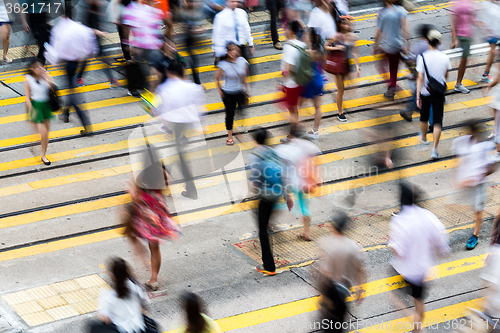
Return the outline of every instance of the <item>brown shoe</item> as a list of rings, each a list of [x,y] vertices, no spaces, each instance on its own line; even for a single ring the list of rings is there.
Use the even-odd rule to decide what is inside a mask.
[[[283,48],[283,47],[281,43],[282,42],[278,42],[274,44],[274,48],[278,50],[282,50]]]

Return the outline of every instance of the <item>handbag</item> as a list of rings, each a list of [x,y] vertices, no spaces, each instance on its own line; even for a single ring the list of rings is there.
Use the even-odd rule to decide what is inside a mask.
[[[431,96],[444,97],[444,95],[447,89],[446,85],[440,82],[433,77],[429,75],[429,73],[426,64],[425,59],[422,54],[422,58],[425,70],[428,80],[427,89]]]
[[[249,102],[249,96],[248,92],[244,89],[243,90],[244,98],[243,102],[243,106],[248,106]],[[242,77],[239,74],[234,66],[228,61],[227,61],[231,66],[234,70],[242,82],[243,84],[244,82],[244,81]]]
[[[325,71],[331,74],[340,74],[345,75],[349,73],[349,64],[347,56],[347,52],[338,50],[333,51],[329,51],[327,54],[325,64]]]
[[[54,85],[53,84],[51,88],[49,91],[49,103],[52,111],[54,112],[58,111],[61,107],[58,95],[57,94],[57,87]]]

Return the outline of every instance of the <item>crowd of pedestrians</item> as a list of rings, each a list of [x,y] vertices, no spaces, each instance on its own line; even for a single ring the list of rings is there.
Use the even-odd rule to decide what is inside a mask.
[[[247,155],[250,188],[258,200],[257,217],[262,259],[256,270],[271,277],[277,273],[268,230],[271,218],[282,201],[290,211],[299,211],[305,229],[296,236],[304,241],[313,241],[310,231],[312,216],[307,196],[319,181],[312,162],[321,152],[316,144],[320,137],[324,83],[331,73],[336,85],[334,96],[340,123],[348,121],[344,107],[345,83],[353,76],[360,76],[361,66],[347,0],[315,0],[315,4],[304,0],[265,0],[265,7],[269,10],[272,47],[282,51],[280,89],[283,93],[282,103],[289,113],[290,129],[277,148],[269,146],[270,133],[261,127],[253,131],[254,149]],[[108,6],[108,20],[117,26],[127,74],[129,95],[139,98],[145,90],[157,95],[160,101],[155,107],[162,123],[162,132],[173,135],[186,188],[181,195],[192,200],[199,199],[193,173],[186,161],[185,150],[189,130],[201,126],[200,111],[204,103],[204,92],[197,69],[198,58],[193,48],[204,17],[213,20],[212,47],[216,71],[214,81],[225,108],[226,146],[233,146],[243,130],[236,130],[235,117],[241,117],[249,102],[254,46],[248,14],[241,2],[236,0],[198,2],[194,0],[184,2],[182,15],[194,84],[186,79],[186,63],[178,53],[173,38],[173,16],[168,5],[150,0],[112,1]],[[92,125],[87,113],[80,107],[75,88],[84,85],[83,76],[87,59],[103,55],[101,23],[104,10],[99,0],[87,0],[85,24],[75,22],[69,1],[64,5],[64,15],[49,33],[47,13],[42,9],[21,15],[24,31],[33,33],[39,48],[37,59],[30,64],[24,87],[28,117],[41,136],[41,163],[51,165],[47,155],[50,120],[60,107],[53,79],[44,68],[45,61],[64,65],[70,91],[60,117],[68,123],[72,106],[83,124],[82,136],[92,135]],[[404,59],[413,61],[413,95],[401,117],[410,122],[414,111],[420,111],[420,143],[427,148],[429,126],[433,135],[431,159],[439,159],[438,146],[443,124],[446,86],[451,63],[443,49],[441,32],[429,25],[418,27],[419,40],[411,45],[407,11],[399,0],[384,0],[376,22],[373,53],[382,59],[388,72],[387,89],[383,96],[388,100],[394,100],[398,90],[399,65]],[[484,72],[480,79],[488,84],[494,95],[495,128],[490,141],[481,142],[475,123],[468,124],[469,134],[455,140],[452,149],[459,161],[456,178],[457,186],[467,191],[476,219],[475,228],[465,247],[470,250],[476,248],[483,219],[486,182],[500,156],[500,108],[499,77],[489,75],[495,60],[500,30],[494,13],[500,13],[500,5],[494,0],[477,4],[471,0],[457,0],[451,8],[451,48],[460,47],[462,52],[454,91],[465,94],[471,92],[463,85],[474,29],[482,29],[490,50]],[[444,255],[450,252],[443,226],[434,214],[419,207],[415,188],[407,184],[401,184],[401,211],[391,219],[389,248],[394,252],[393,268],[408,282],[415,306],[414,323],[422,322],[424,314],[424,275],[431,266],[435,247]],[[143,284],[152,291],[158,290],[158,276],[161,265],[160,242],[164,239],[176,239],[180,232],[162,194],[170,176],[161,162],[157,159],[134,180],[128,191],[132,199],[123,217],[128,238],[152,277]],[[350,294],[349,288],[366,282],[365,259],[358,245],[344,235],[350,218],[341,212],[331,218],[331,236],[318,242],[326,255],[320,266],[324,277],[321,285],[323,317],[333,321],[343,322],[347,309],[345,300]],[[124,259],[113,259],[110,272],[114,288],[101,297],[99,321],[92,325],[92,332],[149,332],[157,324],[141,312],[148,302],[147,295],[130,273]],[[185,333],[220,332],[217,324],[203,313],[202,302],[195,294],[188,293],[181,297],[187,320]],[[315,111],[313,127],[303,132],[300,126],[299,107],[308,99],[312,99]],[[0,3],[0,30],[3,42],[3,61],[8,62],[10,22]],[[108,66],[104,68],[111,88],[121,88]],[[259,5],[258,0],[244,2],[249,12]],[[286,29],[286,42],[279,39],[278,25]],[[394,165],[389,155],[384,162],[390,169]],[[352,296],[361,301],[362,289]],[[488,156],[496,148],[496,156]]]

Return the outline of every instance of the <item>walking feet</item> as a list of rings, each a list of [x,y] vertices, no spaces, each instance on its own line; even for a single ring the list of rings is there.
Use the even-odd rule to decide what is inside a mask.
[[[270,271],[266,270],[262,264],[260,264],[256,266],[256,269],[257,271],[266,275],[273,276],[276,274],[276,271]]]
[[[47,166],[51,165],[51,162],[45,157],[41,157],[41,161],[45,164],[43,165],[47,165]]]
[[[154,282],[149,281],[145,282],[145,286],[149,289],[153,291],[157,291],[159,286],[158,287],[158,282]]]
[[[467,250],[471,250],[475,248],[477,246],[478,242],[478,237],[474,235],[472,235],[468,240],[466,244],[466,248]]]

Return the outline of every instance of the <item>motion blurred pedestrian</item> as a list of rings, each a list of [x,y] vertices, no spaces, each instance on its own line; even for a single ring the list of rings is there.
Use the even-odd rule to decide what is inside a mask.
[[[177,331],[179,333],[220,333],[221,331],[218,324],[212,319],[205,314],[204,306],[203,302],[201,298],[195,294],[191,292],[185,292],[181,297],[181,303],[186,315],[186,321],[187,323],[186,327]]]
[[[50,165],[51,163],[46,156],[49,139],[50,119],[53,118],[52,109],[50,102],[50,93],[51,89],[54,89],[54,82],[51,76],[45,69],[41,61],[38,58],[29,65],[29,74],[25,76],[24,91],[25,91],[26,109],[30,118],[39,133],[41,137],[41,160],[46,165]]]
[[[152,6],[152,0],[134,0],[123,10],[122,23],[124,27],[125,35],[132,36],[132,40],[128,39],[128,44],[132,46],[131,53],[139,71],[144,78],[150,74],[150,66],[152,66],[157,62],[161,61],[161,53],[160,49],[163,44],[163,36],[169,38],[171,33],[170,29],[161,30],[163,24],[167,25],[167,19],[161,10]],[[136,97],[140,96],[139,92],[135,89],[129,89],[129,95]],[[131,76],[128,80],[135,80]],[[144,86],[149,86],[146,82]],[[152,90],[151,86],[149,85],[150,90]]]
[[[437,150],[441,134],[444,111],[446,84],[448,73],[451,69],[451,62],[446,54],[437,49],[441,43],[441,35],[436,29],[430,29],[427,35],[429,49],[417,57],[417,65],[416,69],[418,73],[416,99],[417,107],[421,109],[420,116],[420,132],[421,136],[420,140],[423,146],[430,144],[427,140],[427,133],[431,107],[432,108],[433,126],[433,147],[431,153],[431,158],[436,159],[441,158]]]
[[[98,31],[102,31],[101,24],[102,18],[103,4],[102,0],[86,0],[85,7],[86,11],[84,14],[84,18],[83,23],[88,27],[94,30]],[[102,37],[99,36],[100,34],[96,36],[99,48],[97,59],[101,61],[106,65],[103,69],[106,76],[110,84],[110,89],[120,88],[121,84],[113,77],[111,69],[109,65],[104,60],[104,49]],[[83,75],[87,62],[86,58],[81,65],[76,75],[77,86],[83,86]]]
[[[155,91],[159,84],[164,83],[167,78],[166,74],[166,70],[171,62],[180,62],[185,68],[186,64],[184,59],[177,51],[176,46],[174,42],[168,38],[164,38],[162,49],[161,48],[162,54],[160,61],[155,62],[152,67],[152,71],[155,73],[156,79],[151,82],[151,86],[152,91]]]
[[[394,300],[401,304],[401,292],[408,292],[414,300],[415,312],[413,318],[413,332],[419,332],[423,322],[425,310],[424,299],[425,287],[424,280],[428,271],[433,266],[436,250],[443,255],[448,255],[451,251],[445,227],[432,212],[417,206],[418,194],[412,186],[405,184],[400,184],[400,191],[401,211],[390,219],[390,238],[388,246],[395,255],[391,262],[393,269],[402,276],[409,286],[396,291],[398,297]],[[398,304],[399,308],[406,308],[406,305]]]
[[[61,61],[65,62],[66,75],[70,93],[68,97],[66,106],[63,110],[61,117],[65,123],[69,123],[69,107],[73,106],[84,128],[85,129],[80,132],[82,136],[92,135],[91,123],[85,111],[81,110],[78,105],[80,100],[74,90],[76,87],[76,74],[79,64],[83,61],[97,54],[98,50],[98,44],[96,38],[98,32],[72,20],[72,8],[69,0],[64,6],[65,15],[59,20],[57,24],[52,30],[50,46],[51,44],[50,52],[47,52],[54,65]]]
[[[269,12],[270,16],[270,24],[271,38],[274,48],[278,50],[282,50],[283,48],[279,38],[278,29],[279,14],[285,5],[283,0],[266,0],[266,7]]]
[[[238,0],[226,0],[226,7],[216,15],[213,23],[212,38],[212,47],[215,57],[215,65],[227,54],[226,46],[228,42],[232,42],[240,47],[242,56],[248,61],[254,52],[253,38],[251,34],[251,29],[248,20],[248,14],[242,9],[237,7],[240,5]]]
[[[500,161],[500,87],[498,84],[500,81],[500,62],[499,64],[497,73],[495,79],[490,83],[488,87],[488,91],[493,95],[492,102],[490,105],[493,110],[494,116],[494,128],[493,132],[490,137],[496,145],[496,151],[494,157],[495,160]]]
[[[50,0],[21,0],[20,3],[22,7],[21,16],[20,16],[23,28],[26,33],[32,32],[38,46],[38,53],[37,58],[41,60],[45,65],[45,43],[49,42],[49,35],[50,37],[48,19],[50,4]],[[62,11],[62,8],[57,7],[57,11]],[[56,13],[60,15],[60,12]]]
[[[230,146],[234,145],[233,136],[233,126],[236,106],[237,104],[240,114],[242,113],[247,101],[247,95],[249,91],[248,83],[246,81],[249,74],[248,63],[244,58],[240,56],[240,49],[236,44],[229,42],[226,47],[227,49],[226,59],[221,61],[217,64],[218,68],[215,74],[215,83],[225,107],[226,116],[225,120],[228,137],[226,145]],[[223,87],[221,87],[220,82],[223,78],[225,82]]]
[[[113,289],[109,290],[104,290],[100,296],[99,303],[98,317],[100,321],[95,323],[91,324],[91,333],[110,333],[114,332],[119,333],[131,333],[146,332],[146,326],[142,312],[143,308],[143,303],[149,303],[149,299],[143,288],[136,284],[131,277],[127,263],[121,258],[113,258],[111,261],[109,274],[113,283]]]
[[[217,13],[221,12],[225,7],[226,1],[224,0],[205,0],[203,7],[203,13],[208,20],[212,22]]]
[[[285,105],[289,112],[290,122],[292,127],[297,125],[299,120],[298,106],[299,100],[303,87],[307,85],[313,79],[314,71],[310,63],[310,59],[306,50],[308,45],[302,41],[298,40],[297,35],[301,26],[297,20],[289,23],[287,30],[287,42],[284,47],[282,58],[282,65],[283,81],[282,85],[285,95]],[[290,140],[288,136],[280,140],[282,143],[286,143]],[[309,73],[305,74],[306,70]]]
[[[470,121],[467,127],[468,134],[455,139],[452,145],[452,151],[458,158],[458,166],[456,170],[455,179],[457,186],[465,191],[467,195],[467,203],[473,207],[475,218],[475,227],[472,235],[468,240],[466,244],[466,250],[472,250],[478,245],[478,237],[483,221],[483,213],[486,201],[486,184],[488,180],[487,176],[492,173],[495,160],[489,157],[489,153],[493,152],[495,148],[494,143],[490,141],[481,142],[478,125]]]
[[[184,80],[184,67],[179,61],[173,61],[166,65],[166,70],[167,80],[157,88],[157,93],[161,98],[161,103],[158,108],[163,120],[168,123],[168,127],[174,132],[175,142],[179,156],[179,160],[183,177],[186,184],[186,190],[181,193],[181,195],[194,200],[198,198],[197,191],[191,171],[187,163],[183,150],[186,145],[181,142],[181,137],[186,138],[187,131],[191,129],[197,130],[201,130],[201,124],[200,115],[204,102],[204,92],[202,87],[191,82]]]
[[[322,119],[321,102],[321,98],[323,95],[323,85],[322,66],[325,57],[322,48],[321,37],[314,28],[309,28],[309,47],[308,51],[314,71],[314,75],[310,83],[303,88],[299,103],[301,106],[305,99],[312,99],[315,110],[313,128],[305,133],[309,138],[317,140],[319,139],[319,127]]]
[[[193,80],[196,84],[201,84],[198,71],[198,64],[199,64],[197,52],[195,49],[195,44],[197,36],[205,31],[205,29],[201,27],[202,23],[203,15],[201,10],[203,2],[200,0],[188,0],[183,2],[183,25],[185,33],[185,39],[186,51],[188,52],[190,59],[190,67],[192,72]]]
[[[259,0],[245,0],[245,7],[251,12],[253,12],[255,8],[259,5]]]
[[[384,53],[389,65],[389,69],[390,75],[388,89],[384,94],[385,97],[393,100],[396,93],[398,68],[401,56],[401,52],[407,53],[406,42],[409,36],[406,19],[408,12],[400,6],[395,4],[399,0],[384,0],[384,6],[379,12],[377,24],[377,30],[375,38],[375,43],[373,47],[373,53],[376,54],[380,52]]]
[[[327,236],[320,239],[318,243],[323,253],[323,258],[320,262],[319,267],[322,274],[322,279],[320,285],[320,290],[322,295],[321,314],[324,320],[328,323],[327,327],[323,327],[323,332],[345,332],[342,328],[347,310],[346,298],[351,296],[350,288],[355,286],[360,286],[366,282],[366,273],[365,266],[366,256],[363,254],[362,249],[358,244],[346,236],[345,233],[350,221],[349,217],[343,212],[335,212],[330,223],[331,236]],[[358,305],[362,303],[364,290],[359,287],[352,296],[356,300]]]
[[[6,7],[4,3],[4,0],[0,0],[0,37],[2,40],[3,54],[3,58],[2,58],[5,63],[11,63],[12,61],[8,56],[8,52],[10,44],[10,40],[11,26],[12,23],[9,18]]]
[[[259,128],[254,133],[253,138],[256,145],[250,154],[247,155],[247,162],[250,167],[250,171],[249,180],[251,189],[259,198],[258,211],[257,215],[258,219],[259,237],[262,254],[262,264],[255,266],[258,272],[271,276],[276,274],[276,268],[269,238],[268,230],[269,222],[276,204],[281,197],[284,197],[290,211],[293,207],[293,198],[288,194],[289,189],[287,181],[285,177],[283,164],[280,158],[274,150],[266,145],[270,133],[266,129]]]
[[[106,12],[109,22],[117,26],[116,27],[119,35],[122,52],[124,58],[126,62],[130,63],[131,61],[130,48],[128,44],[129,35],[122,23],[122,19],[123,9],[130,4],[131,0],[111,0],[107,8]]]
[[[314,158],[321,154],[321,150],[314,144],[308,140],[299,137],[300,133],[299,128],[293,126],[289,135],[290,141],[286,144],[277,146],[275,151],[284,163],[286,172],[286,178],[290,187],[290,191],[298,205],[303,222],[304,230],[296,236],[302,240],[311,241],[310,229],[312,214],[307,196],[313,189],[319,181],[316,168],[314,164]]]
[[[477,22],[481,28],[482,33],[490,47],[484,73],[481,77],[481,81],[488,83],[492,83],[493,79],[490,73],[491,68],[496,57],[496,50],[500,35],[500,22],[498,19],[500,16],[500,2],[497,0],[487,0],[479,3],[480,9],[477,16]]]
[[[315,0],[315,6],[312,10],[309,17],[308,24],[308,28],[314,28],[317,33],[325,40],[332,37],[337,31],[336,23],[334,17],[333,17],[329,7],[327,5],[326,1],[322,0]]]
[[[450,48],[453,49],[459,46],[462,48],[462,55],[458,70],[456,84],[454,90],[466,94],[470,92],[470,90],[463,86],[462,81],[466,70],[468,58],[470,54],[472,39],[474,32],[474,27],[477,25],[476,20],[476,13],[477,9],[473,0],[456,0],[451,8],[451,22],[452,42]]]
[[[360,77],[359,55],[356,43],[357,38],[352,32],[351,25],[348,19],[340,18],[337,25],[338,31],[332,39],[328,39],[325,45],[325,51],[330,52],[336,52],[342,61],[343,67],[345,69],[340,69],[335,72],[334,76],[337,88],[336,99],[338,110],[338,120],[345,123],[347,119],[343,111],[343,106],[345,81],[349,74],[355,71],[356,75],[356,77]],[[354,60],[355,66],[355,70],[352,67],[349,63],[351,56]],[[325,69],[328,71],[327,66]]]
[[[160,242],[165,239],[171,239],[176,240],[180,231],[169,210],[161,191],[165,189],[167,176],[161,161],[157,159],[155,151],[149,150],[145,152],[144,167],[142,171],[128,189],[132,202],[127,208],[124,217],[126,229],[125,233],[131,242],[136,253],[147,268],[151,270],[151,276],[149,280],[144,285],[155,292],[159,287],[158,280],[158,275],[161,265],[161,259]],[[151,256],[149,261],[147,258],[146,250],[142,244],[143,239],[148,243]]]

